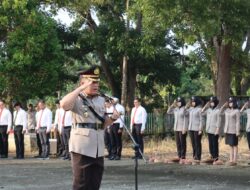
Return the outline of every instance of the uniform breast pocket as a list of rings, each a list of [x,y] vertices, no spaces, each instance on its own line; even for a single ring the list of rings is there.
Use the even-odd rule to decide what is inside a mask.
[[[77,135],[85,136],[89,136],[90,130],[88,129],[81,129],[79,128],[75,130],[74,134]]]

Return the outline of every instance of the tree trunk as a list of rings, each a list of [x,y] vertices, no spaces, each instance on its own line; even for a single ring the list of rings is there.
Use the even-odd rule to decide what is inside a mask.
[[[125,54],[123,58],[122,71],[122,87],[121,92],[122,90],[121,95],[121,104],[125,106],[126,110],[127,108],[126,109],[127,104],[127,93],[128,89],[127,91],[128,84],[127,86],[128,82],[128,60],[126,55]]]
[[[126,107],[127,111],[130,111],[133,106],[133,102],[135,97],[136,81],[136,78],[137,72],[134,64],[129,64],[128,67],[128,82],[127,103]]]
[[[105,55],[102,49],[97,49],[97,54],[100,60],[102,68],[106,77],[110,88],[111,88],[112,94],[117,96],[119,93],[119,91],[117,87],[116,86],[115,80],[113,75],[106,60]],[[94,31],[95,33],[97,26],[97,25],[92,17],[91,12],[89,9],[86,14],[85,12],[83,15],[87,20],[87,24],[93,33]]]
[[[230,89],[231,71],[230,55],[231,51],[231,43],[225,44],[221,43],[223,44],[216,44],[216,55],[218,62],[217,61],[218,67],[218,78],[216,86],[217,87],[216,91],[216,95],[220,101],[220,105],[224,104],[228,99],[230,94]]]

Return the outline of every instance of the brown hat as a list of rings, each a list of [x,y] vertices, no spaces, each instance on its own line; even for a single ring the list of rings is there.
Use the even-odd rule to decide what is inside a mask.
[[[82,71],[79,72],[80,77],[83,78],[88,78],[89,80],[96,81],[100,81],[99,74],[100,76],[100,67],[98,66],[92,66],[92,67],[86,70]]]

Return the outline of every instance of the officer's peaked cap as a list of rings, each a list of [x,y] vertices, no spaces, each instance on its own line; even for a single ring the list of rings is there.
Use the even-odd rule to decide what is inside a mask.
[[[87,78],[93,81],[100,81],[100,67],[98,66],[92,66],[91,68],[81,71],[78,72],[80,77],[83,78]]]

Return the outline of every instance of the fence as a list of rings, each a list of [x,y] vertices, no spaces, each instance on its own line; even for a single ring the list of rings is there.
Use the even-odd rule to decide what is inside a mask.
[[[161,113],[162,114],[156,113],[148,113],[147,117],[147,121],[145,130],[145,134],[148,135],[158,135],[167,136],[173,134],[174,119],[174,115],[173,114]],[[241,131],[245,131],[245,127],[247,122],[247,117],[244,115],[242,115],[240,119]],[[129,128],[130,124],[130,115],[125,115],[125,123]]]

